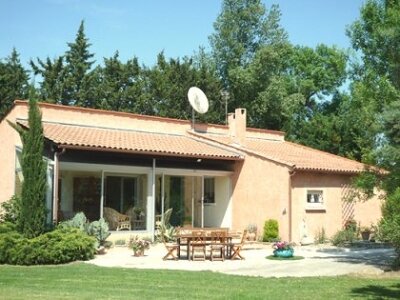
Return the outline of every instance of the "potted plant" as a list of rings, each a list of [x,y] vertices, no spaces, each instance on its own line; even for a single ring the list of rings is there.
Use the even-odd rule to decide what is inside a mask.
[[[274,248],[273,255],[276,257],[282,257],[286,258],[291,257],[293,256],[294,250],[291,244],[285,241],[280,241],[273,244],[273,250]]]
[[[247,240],[252,241],[256,241],[257,231],[257,225],[253,223],[247,226]]]
[[[133,209],[136,219],[137,220],[141,220],[144,215],[144,212],[142,208],[138,206],[136,207],[133,208]]]
[[[367,226],[364,226],[360,228],[360,233],[363,241],[368,241],[370,239],[371,229],[371,228]]]
[[[131,237],[130,242],[130,249],[131,247],[134,253],[134,256],[143,256],[144,254],[145,249],[149,249],[150,245],[150,241],[142,238],[138,236],[134,236],[136,237]]]

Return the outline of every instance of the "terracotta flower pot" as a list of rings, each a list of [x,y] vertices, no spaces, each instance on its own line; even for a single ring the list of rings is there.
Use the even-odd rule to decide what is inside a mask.
[[[256,233],[254,232],[250,232],[252,233],[248,233],[247,236],[248,241],[256,241]]]
[[[138,250],[134,250],[134,256],[139,257],[140,256],[144,256],[144,249],[140,249]]]
[[[370,237],[370,232],[366,231],[362,232],[361,231],[361,236],[363,241],[368,241]]]

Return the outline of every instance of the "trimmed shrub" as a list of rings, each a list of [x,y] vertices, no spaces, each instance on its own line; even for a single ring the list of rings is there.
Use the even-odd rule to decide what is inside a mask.
[[[279,236],[279,226],[278,221],[273,219],[270,219],[266,221],[264,225],[263,240],[265,242],[272,242],[278,240]]]
[[[336,232],[334,235],[331,239],[332,244],[335,246],[343,246],[347,243],[351,243],[355,241],[357,237],[356,231],[351,229],[346,229]]]
[[[0,234],[8,233],[14,231],[16,231],[16,225],[14,223],[8,222],[3,222],[5,223],[0,223]]]
[[[48,264],[59,264],[66,263],[78,260],[87,260],[93,258],[95,253],[95,239],[78,229],[74,228],[59,228],[55,230],[31,239],[26,238],[14,231],[0,234],[0,263],[23,265]]]

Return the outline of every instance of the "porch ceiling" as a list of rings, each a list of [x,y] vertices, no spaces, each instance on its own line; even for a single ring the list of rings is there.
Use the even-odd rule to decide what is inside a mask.
[[[181,135],[176,135],[165,133],[157,133],[128,130],[84,126],[65,124],[43,122],[44,136],[62,148],[88,149],[101,151],[137,153],[144,154],[183,157],[206,158],[224,160],[239,160],[243,158],[236,152],[227,150],[222,147],[200,141],[192,137]],[[21,121],[21,125],[27,127],[27,122]]]

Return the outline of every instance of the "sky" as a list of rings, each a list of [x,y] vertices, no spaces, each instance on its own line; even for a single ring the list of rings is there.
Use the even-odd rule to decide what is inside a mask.
[[[222,0],[57,0],[0,0],[0,58],[6,58],[14,47],[19,51],[22,64],[27,65],[29,60],[37,57],[44,59],[48,56],[52,58],[61,55],[68,49],[67,42],[73,42],[81,20],[85,20],[85,32],[91,44],[90,51],[96,54],[95,59],[100,64],[104,57],[110,57],[118,50],[123,61],[136,56],[140,63],[150,66],[156,62],[157,54],[164,50],[166,57],[180,57],[192,55],[201,46],[209,49],[208,37],[213,33],[213,24],[221,10]],[[267,8],[274,4],[278,4],[282,13],[281,24],[288,33],[290,41],[295,44],[313,47],[320,43],[346,48],[351,46],[345,32],[347,26],[357,19],[363,0],[263,0]]]

